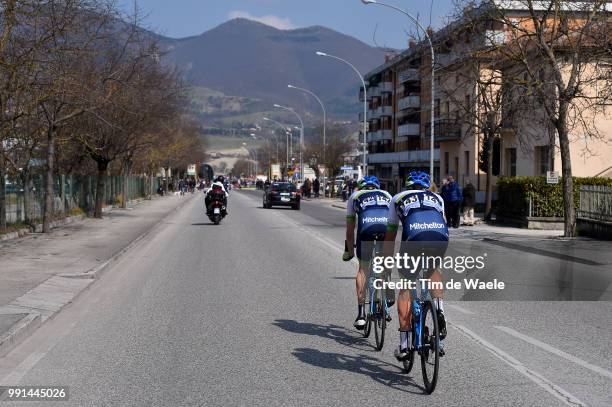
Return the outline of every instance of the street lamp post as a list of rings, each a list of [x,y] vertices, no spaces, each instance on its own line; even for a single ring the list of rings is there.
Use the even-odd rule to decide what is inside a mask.
[[[300,164],[300,172],[301,182],[304,178],[303,155],[302,157],[303,150],[303,146],[304,126],[303,121],[300,115],[292,108],[276,104],[274,104],[274,107],[280,109],[288,111],[292,113],[297,117],[300,122],[300,149],[299,156]]]
[[[367,92],[365,80],[363,76],[355,66],[346,60],[336,56],[322,52],[318,51],[315,53],[319,56],[322,56],[332,58],[342,62],[350,66],[357,74],[362,83],[364,91],[363,132],[363,175],[368,175],[367,164],[367,156],[366,158],[367,150]]]
[[[268,121],[274,123],[280,127],[285,133],[286,137],[286,171],[288,171],[289,165],[289,133],[284,125],[277,121],[264,117],[263,119],[264,121]],[[277,144],[277,157],[278,155],[278,142]],[[277,159],[278,161],[278,156]]]
[[[289,84],[287,88],[295,89],[302,92],[306,93],[312,96],[317,100],[321,107],[323,112],[323,161],[327,171],[326,154],[326,110],[324,105],[320,98],[313,92],[309,90],[302,88]],[[324,177],[324,186],[325,184],[325,175]]]
[[[434,98],[435,92],[435,54],[432,39],[428,32],[413,15],[398,7],[375,0],[360,0],[365,4],[376,4],[393,9],[405,15],[413,21],[424,33],[429,43],[431,55],[431,93],[430,136],[430,176],[433,181],[434,175],[434,135],[435,121],[434,117],[435,113],[435,102]]]

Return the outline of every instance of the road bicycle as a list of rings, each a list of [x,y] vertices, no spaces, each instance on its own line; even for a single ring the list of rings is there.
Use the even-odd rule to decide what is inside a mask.
[[[366,318],[366,324],[364,328],[364,337],[368,338],[374,325],[375,340],[376,344],[375,348],[378,352],[383,348],[387,323],[390,319],[390,315],[386,295],[386,289],[378,289],[374,288],[374,280],[383,278],[383,275],[374,273],[371,261],[368,272],[365,301],[365,306],[367,311]],[[373,253],[374,257],[382,255],[383,236],[376,236],[374,242]],[[388,281],[388,275],[383,280]]]
[[[431,394],[436,386],[438,377],[440,352],[442,348],[438,327],[437,310],[432,300],[426,283],[416,284],[420,288],[418,295],[416,287],[411,292],[412,304],[411,341],[407,360],[403,361],[404,370],[407,374],[411,371],[414,364],[415,354],[419,354],[421,361],[421,367],[426,393]],[[422,281],[420,276],[416,281]],[[423,272],[418,273],[422,276]]]

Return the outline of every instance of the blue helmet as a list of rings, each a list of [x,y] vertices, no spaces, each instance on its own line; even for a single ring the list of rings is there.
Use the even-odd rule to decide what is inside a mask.
[[[412,187],[416,185],[419,185],[426,189],[430,188],[431,184],[429,176],[427,173],[420,171],[411,171],[406,180],[406,187]]]
[[[364,176],[360,181],[358,185],[359,185],[359,189],[362,189],[371,186],[375,187],[376,189],[380,189],[380,183],[377,177],[375,176]]]

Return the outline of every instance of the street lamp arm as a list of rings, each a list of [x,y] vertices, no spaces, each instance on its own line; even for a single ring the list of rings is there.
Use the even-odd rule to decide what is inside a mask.
[[[304,92],[312,96],[317,100],[321,107],[325,115],[326,110],[324,105],[320,98],[313,92],[309,90],[295,86],[291,85],[288,85],[289,88],[293,88],[300,91]]]
[[[431,105],[430,120],[430,176],[433,181],[434,177],[434,154],[435,112],[435,54],[432,39],[429,33],[415,17],[403,9],[394,5],[388,4],[374,0],[360,0],[365,4],[375,4],[387,7],[403,14],[411,20],[422,30],[428,41],[431,54],[431,96],[430,101]]]
[[[346,60],[342,58],[329,54],[317,50],[316,55],[328,57],[339,61],[344,63],[352,68],[359,78],[362,84],[363,88],[364,99],[363,118],[363,175],[368,175],[366,154],[367,152],[367,89],[365,80],[363,76],[357,68],[353,64]]]

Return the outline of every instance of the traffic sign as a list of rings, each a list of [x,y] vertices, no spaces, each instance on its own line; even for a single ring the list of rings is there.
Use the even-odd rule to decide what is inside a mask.
[[[342,166],[340,169],[343,171],[349,171],[354,169],[353,166]]]
[[[556,171],[547,171],[547,183],[550,184],[558,184],[559,182],[559,173]]]

